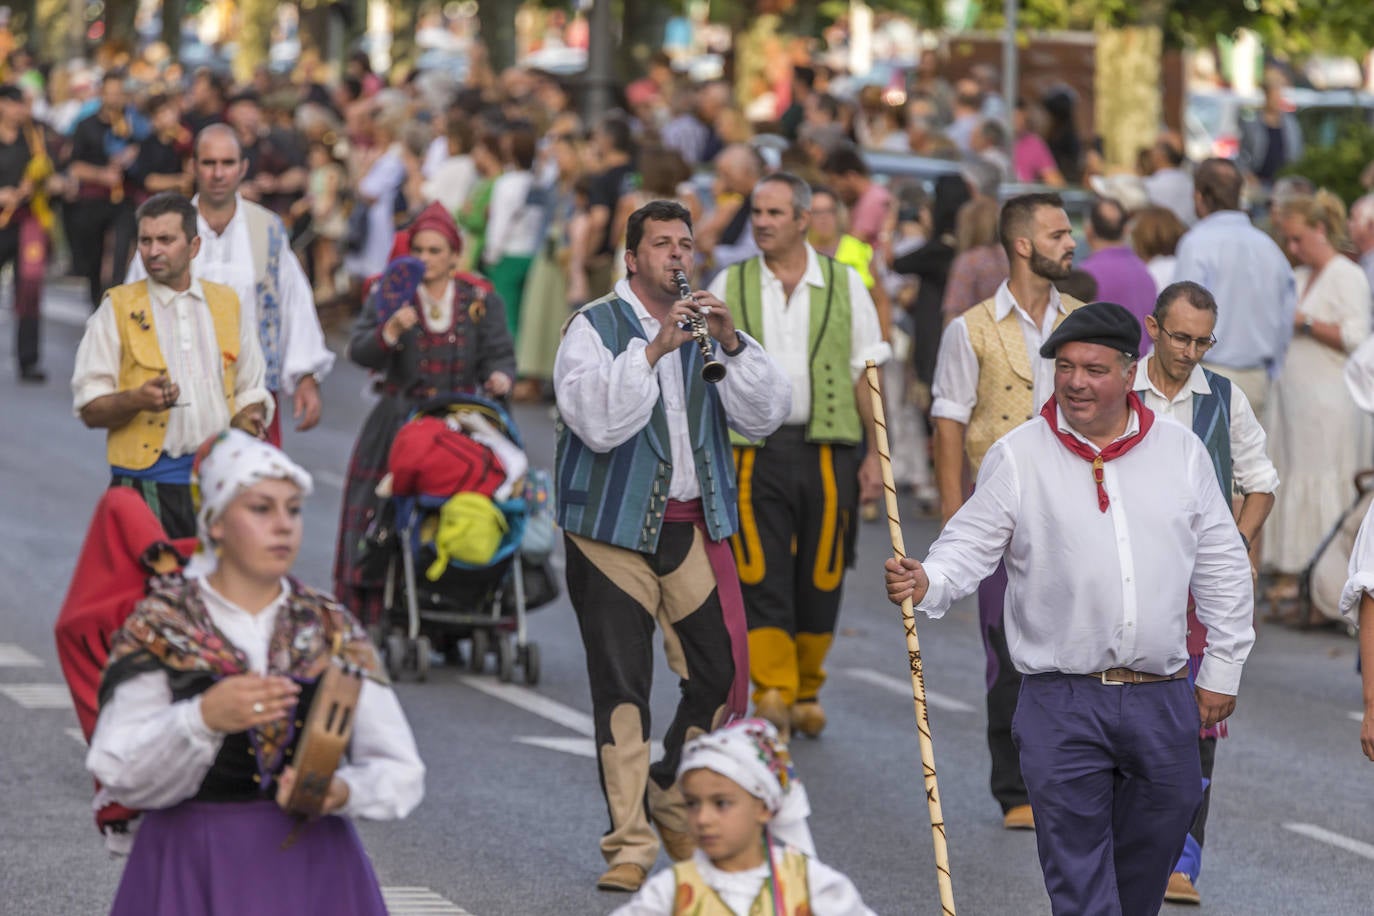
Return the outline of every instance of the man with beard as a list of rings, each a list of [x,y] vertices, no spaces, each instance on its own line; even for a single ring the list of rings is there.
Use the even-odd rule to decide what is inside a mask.
[[[1053,361],[1039,357],[1040,347],[1067,314],[1083,304],[1058,292],[1053,283],[1070,275],[1075,247],[1070,222],[1057,193],[1035,193],[1008,199],[999,216],[999,235],[1010,264],[1010,275],[993,296],[953,320],[942,337],[933,386],[934,462],[943,523],[947,523],[965,501],[965,456],[975,478],[985,454],[994,442],[1031,417],[1053,392]],[[1002,809],[1006,829],[1033,829],[1034,824],[1011,730],[1021,678],[1011,663],[1003,623],[1003,610],[1007,580],[1005,566],[1001,564],[978,588],[980,626],[987,658],[988,741],[992,759],[991,790]]]
[[[783,425],[764,442],[736,440],[741,530],[732,540],[749,624],[749,663],[757,715],[771,721],[785,737],[791,728],[815,738],[826,725],[826,715],[817,697],[826,677],[823,665],[835,631],[845,569],[852,564],[857,503],[880,497],[881,487],[870,398],[862,375],[866,360],[884,363],[890,355],[872,298],[855,270],[817,252],[806,240],[812,217],[812,188],[795,175],[781,171],[759,181],[749,203],[753,235],[762,254],[731,266],[710,283],[711,294],[728,303],[737,325],[756,338],[791,377],[790,407]],[[860,445],[866,438],[868,450],[861,458]]]
[[[1193,429],[1206,448],[1224,498],[1230,502],[1233,490],[1243,494],[1236,525],[1247,548],[1257,537],[1274,503],[1274,492],[1280,480],[1265,450],[1266,437],[1243,390],[1226,378],[1203,368],[1200,362],[1217,340],[1213,335],[1218,316],[1217,300],[1201,285],[1184,280],[1166,287],[1158,298],[1153,313],[1145,318],[1145,329],[1154,346],[1152,353],[1138,362],[1133,388],[1144,404],[1158,416],[1169,417]],[[1227,737],[1224,723],[1201,731],[1198,744],[1205,788],[1203,799],[1169,883],[1166,901],[1199,904],[1200,896],[1194,885],[1198,879],[1218,737]],[[1188,650],[1190,670],[1194,678],[1202,663],[1209,632],[1199,621],[1190,600],[1188,612]]]

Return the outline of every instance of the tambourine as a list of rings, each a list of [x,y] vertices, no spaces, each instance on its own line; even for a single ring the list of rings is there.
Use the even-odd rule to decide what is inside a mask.
[[[288,794],[285,786],[279,787],[276,802],[288,813],[307,819],[317,818],[321,813],[335,772],[351,738],[363,677],[360,670],[347,665],[335,655],[321,677],[294,756],[296,777]]]

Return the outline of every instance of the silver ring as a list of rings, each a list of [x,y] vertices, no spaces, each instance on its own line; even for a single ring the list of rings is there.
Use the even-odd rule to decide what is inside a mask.
[[[255,702],[252,707],[252,711],[256,714],[261,714],[266,710],[262,702]]]

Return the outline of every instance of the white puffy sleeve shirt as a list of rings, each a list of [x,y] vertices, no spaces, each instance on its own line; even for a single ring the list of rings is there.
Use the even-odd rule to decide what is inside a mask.
[[[1209,643],[1196,683],[1208,691],[1236,695],[1243,665],[1253,643],[1253,594],[1248,557],[1203,445],[1191,430],[1173,422],[1155,422],[1143,442],[1103,466],[1109,510],[1099,511],[1091,464],[1064,447],[1040,416],[995,442],[982,463],[973,495],[945,527],[924,561],[931,587],[918,607],[932,617],[943,616],[952,602],[973,592],[1004,556],[1007,569],[1006,626],[1010,657],[1020,673],[1089,674],[1117,666],[1160,675],[1176,672],[1187,663],[1186,610],[1189,593],[1195,598],[1198,618],[1209,629]]]
[[[1358,626],[1361,601],[1365,593],[1374,594],[1374,504],[1372,504],[1359,529],[1349,562],[1348,579],[1343,589],[1340,601],[1340,612],[1350,624]]]
[[[225,736],[206,727],[200,711],[201,696],[174,702],[166,672],[152,670],[122,682],[101,710],[86,759],[87,770],[103,785],[106,799],[139,809],[169,808],[194,796],[213,764]],[[364,679],[347,757],[335,774],[349,785],[349,799],[340,814],[379,820],[400,819],[412,811],[423,798],[425,770],[403,711],[392,688]],[[264,674],[275,617],[289,596],[289,585],[284,582],[282,597],[258,614],[249,614],[217,594],[203,578],[197,581],[214,624],[248,658],[252,672]]]
[[[676,353],[666,355],[650,367],[645,349],[662,327],[631,291],[628,281],[621,280],[614,292],[634,308],[648,340],[632,339],[622,353],[611,353],[589,321],[579,314],[570,322],[555,359],[554,380],[558,408],[563,422],[593,451],[605,454],[630,439],[649,423],[654,407],[662,396],[670,435],[673,469],[668,496],[673,499],[690,500],[700,496],[686,411],[686,398],[681,359]],[[730,357],[713,341],[715,357],[727,367],[726,377],[716,385],[730,428],[752,440],[764,438],[779,428],[793,402],[788,377],[758,342],[739,332],[746,343],[744,350]]]

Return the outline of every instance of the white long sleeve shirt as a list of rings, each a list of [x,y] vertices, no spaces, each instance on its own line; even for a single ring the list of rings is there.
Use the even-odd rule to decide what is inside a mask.
[[[220,750],[225,734],[208,729],[201,715],[201,696],[174,702],[166,673],[160,670],[140,674],[119,685],[99,716],[86,760],[87,769],[102,785],[107,799],[138,809],[169,808],[195,795]],[[379,820],[404,818],[423,798],[425,770],[408,723],[392,688],[365,679],[356,710],[354,729],[346,758],[335,774],[349,785],[349,798],[341,814]],[[247,657],[253,673],[266,674],[269,645],[277,615],[289,597],[290,585],[284,580],[281,598],[257,614],[250,614],[223,598],[203,578],[196,580],[214,625]]]
[[[965,317],[961,315],[951,322],[941,337],[932,389],[932,417],[948,419],[967,425],[976,404],[980,367],[969,337]],[[1039,355],[1039,348],[1052,332],[1059,316],[1066,313],[1057,290],[1051,288],[1049,304],[1038,326],[1010,293],[1008,281],[1004,281],[994,295],[996,321],[1000,322],[1014,311],[1023,335],[1033,378],[1033,403],[1037,409],[1053,394],[1054,362]]]
[[[1174,422],[1155,422],[1140,444],[1102,466],[1109,510],[1100,512],[1091,464],[1069,450],[1038,415],[993,444],[981,466],[974,493],[946,526],[924,561],[931,587],[918,607],[932,617],[942,616],[953,601],[973,592],[1005,556],[1008,579],[1005,610],[1008,647],[1015,668],[1023,674],[1049,673],[1088,674],[1117,666],[1161,675],[1176,672],[1187,663],[1185,608],[1191,590],[1199,620],[1209,628],[1209,643],[1196,683],[1213,692],[1236,695],[1244,662],[1253,643],[1253,596],[1249,563],[1229,506],[1219,490],[1212,465],[1198,436]],[[1126,437],[1139,431],[1134,414]],[[1060,419],[1060,429],[1085,440]]]
[[[810,314],[812,289],[825,287],[825,276],[814,248],[807,243],[807,266],[802,278],[788,298],[783,286],[760,255],[763,340],[768,351],[784,370],[791,382],[791,406],[785,422],[790,425],[806,424],[811,416]],[[870,294],[856,271],[836,261],[837,282],[847,282],[851,309],[851,341],[849,366],[852,382],[857,382],[869,359],[880,365],[891,357],[891,348],[882,338],[881,326]],[[709,291],[722,301],[729,302],[728,273],[722,270],[711,282]]]
[[[1238,385],[1231,385],[1229,438],[1234,482],[1242,493],[1272,493],[1278,488],[1279,476],[1266,451],[1266,434],[1256,417],[1247,397]],[[1133,388],[1147,406],[1159,417],[1169,418],[1191,429],[1193,421],[1193,398],[1195,394],[1208,395],[1212,391],[1201,366],[1195,366],[1188,381],[1172,399],[1166,397],[1149,379],[1148,369],[1152,354],[1138,361]]]
[[[333,366],[335,355],[327,346],[308,279],[297,257],[284,240],[279,263],[277,282],[280,299],[281,335],[280,343],[282,391],[290,396],[302,377],[311,373],[322,379]],[[238,294],[245,321],[256,330],[258,326],[257,273],[253,260],[253,250],[242,200],[238,197],[234,215],[221,233],[216,233],[198,211],[198,230],[202,248],[190,266],[193,276],[230,286]],[[140,254],[136,253],[128,269],[126,282],[134,282],[147,276]]]
[[[533,174],[525,169],[507,172],[498,177],[493,185],[482,257],[484,264],[495,264],[507,256],[532,256],[537,250],[541,240],[539,236],[543,223],[542,208],[527,204],[533,181]]]
[[[227,429],[231,420],[224,392],[222,351],[200,281],[193,278],[187,290],[179,293],[155,281],[149,281],[150,315],[170,380],[181,388],[177,407],[165,411],[167,422],[162,452],[173,458],[191,454],[209,437]],[[118,392],[121,362],[120,321],[107,294],[98,309],[87,319],[85,332],[77,350],[72,381],[74,415],[79,416],[83,407],[98,398]],[[250,325],[241,308],[235,394],[236,409],[260,402],[266,407],[266,419],[270,422],[275,403],[264,385],[265,365],[254,323]]]
[[[810,912],[816,916],[874,916],[873,911],[864,904],[858,891],[847,876],[809,857],[806,866]],[[739,916],[746,916],[769,875],[767,863],[744,871],[728,872],[715,868],[701,850],[693,853],[693,860],[704,882],[713,889],[728,909]],[[672,868],[656,873],[628,903],[615,910],[611,916],[667,916],[675,912],[676,879]]]
[[[1360,605],[1366,592],[1374,596],[1374,504],[1371,504],[1359,529],[1349,562],[1348,578],[1341,595],[1339,608],[1342,615],[1351,625],[1359,626]]]
[[[663,400],[671,442],[672,472],[669,490],[670,499],[691,500],[701,496],[694,463],[681,358],[675,353],[667,354],[651,367],[646,356],[647,343],[658,335],[661,326],[632,291],[627,280],[618,281],[614,292],[634,309],[648,340],[631,339],[624,352],[615,355],[606,347],[588,319],[575,318],[569,326],[555,359],[554,380],[558,408],[564,423],[594,452],[605,453],[629,440],[648,424],[660,396]],[[716,384],[730,428],[751,440],[762,439],[778,429],[792,403],[788,377],[758,342],[739,332],[746,343],[743,351],[732,357],[715,345],[716,358],[727,366],[726,378]]]

